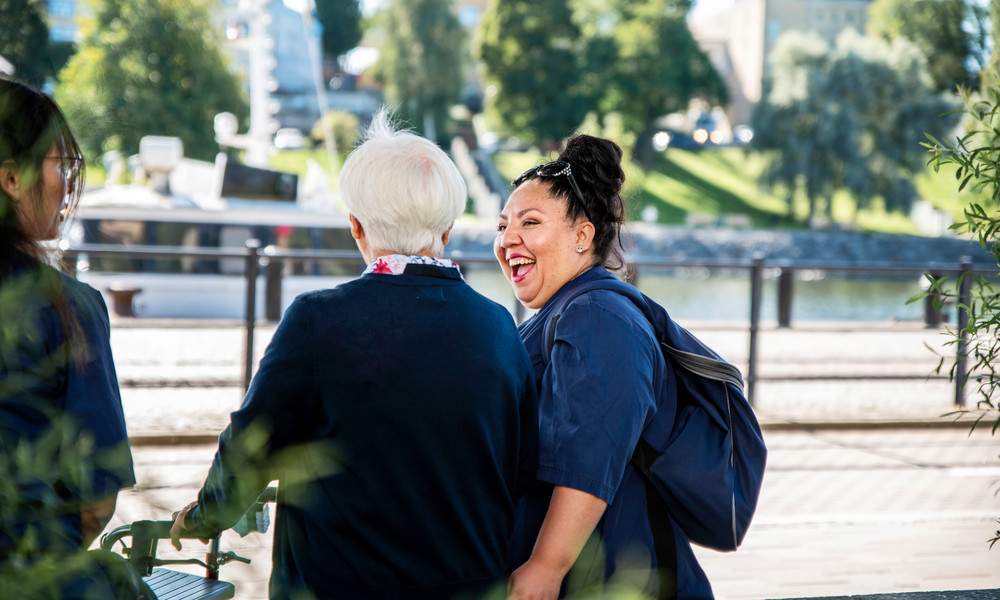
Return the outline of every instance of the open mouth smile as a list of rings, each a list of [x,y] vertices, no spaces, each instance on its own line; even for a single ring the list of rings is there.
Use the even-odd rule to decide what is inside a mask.
[[[535,260],[524,257],[517,257],[509,260],[508,263],[511,269],[511,280],[516,283],[522,280],[532,271],[535,264]]]

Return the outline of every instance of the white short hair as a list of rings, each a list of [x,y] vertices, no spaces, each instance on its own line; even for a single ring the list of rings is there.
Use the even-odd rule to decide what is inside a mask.
[[[339,178],[340,194],[349,211],[363,226],[370,245],[374,249],[408,255],[425,252],[439,256],[443,251],[442,237],[464,211],[467,201],[467,189],[464,180],[455,165],[442,149],[430,141],[411,132],[397,128],[388,109],[382,108],[373,118],[362,139],[362,143],[352,151],[342,167]]]

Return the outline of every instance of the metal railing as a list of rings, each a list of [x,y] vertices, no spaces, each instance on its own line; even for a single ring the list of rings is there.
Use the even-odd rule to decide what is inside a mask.
[[[758,259],[731,261],[675,261],[633,257],[629,270],[636,276],[646,269],[684,269],[696,267],[710,270],[746,271],[750,282],[750,308],[748,318],[749,342],[746,381],[747,398],[753,403],[757,382],[764,380],[758,373],[762,294],[765,270],[778,268],[778,327],[790,327],[795,272],[805,270],[886,276],[961,275],[997,275],[997,265],[974,265],[965,257],[957,264],[931,262],[918,264],[878,263],[858,264],[828,261],[799,261]],[[357,263],[362,256],[355,250],[285,250],[272,246],[262,247],[257,240],[249,240],[244,249],[235,248],[225,249],[148,246],[115,247],[97,244],[81,244],[63,250],[64,262],[71,273],[79,255],[158,259],[186,258],[216,260],[239,258],[244,261],[245,289],[243,387],[248,390],[254,370],[254,335],[257,322],[257,280],[262,269],[266,274],[265,296],[267,303],[264,316],[271,321],[279,320],[283,262],[288,261],[348,261]],[[957,304],[957,333],[954,402],[959,408],[965,404],[967,333],[968,314],[963,308],[969,305],[970,279],[962,277]],[[444,255],[466,265],[496,265],[496,258],[491,254]],[[929,295],[926,300],[925,320],[928,326],[940,324],[940,316],[932,305],[934,299]],[[876,379],[870,375],[796,377],[796,379],[832,380],[848,377],[854,379]],[[514,318],[520,323],[527,313],[521,303],[515,303]],[[893,378],[914,379],[928,377],[901,375]]]

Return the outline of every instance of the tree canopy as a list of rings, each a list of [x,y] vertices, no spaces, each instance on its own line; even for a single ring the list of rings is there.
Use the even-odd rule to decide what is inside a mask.
[[[321,39],[324,52],[333,57],[339,56],[355,47],[362,38],[360,6],[358,0],[315,0],[316,12],[317,17],[323,28]]]
[[[643,2],[620,2],[620,22],[613,32],[617,51],[609,76],[610,85],[603,102],[604,109],[620,112],[628,127],[639,134],[637,146],[640,162],[649,163],[651,150],[650,141],[657,118],[666,114],[686,110],[692,98],[704,98],[712,104],[723,104],[729,97],[723,80],[693,37],[686,23],[686,16],[691,4],[686,0],[647,0]]]
[[[465,33],[452,10],[452,3],[448,0],[391,0],[380,16],[385,35],[379,60],[376,66],[376,77],[382,81],[387,99],[398,107],[398,114],[426,136],[434,140],[447,126],[450,107],[459,100],[463,81],[463,58],[466,54]]]
[[[480,24],[477,52],[485,66],[488,81],[497,89],[489,105],[509,132],[536,144],[558,140],[573,132],[593,106],[594,92],[584,84],[585,62],[584,41],[566,0],[555,0],[542,4],[528,0],[492,0]]]
[[[724,101],[727,94],[724,82],[691,35],[685,19],[691,4],[686,0],[553,1],[542,5],[524,0],[493,0],[482,22],[477,46],[489,83],[497,88],[491,105],[509,132],[536,143],[559,139],[576,129],[590,112],[603,116],[617,112],[628,128],[640,134],[640,159],[656,118],[674,111],[686,109],[690,100],[702,96],[715,101]]]
[[[55,74],[50,54],[49,29],[42,12],[42,3],[30,0],[0,0],[0,54],[16,68],[15,76],[20,80],[38,87],[42,86],[47,78]]]
[[[990,32],[987,7],[978,2],[970,0],[875,0],[869,8],[868,33],[889,41],[902,37],[910,40],[922,51],[928,62],[928,69],[934,83],[934,88],[940,91],[954,91],[957,86],[976,87],[988,56],[988,43]]]
[[[822,207],[830,217],[832,195],[836,190],[848,190],[861,209],[882,198],[887,210],[908,210],[916,195],[911,176],[925,168],[926,155],[920,144],[926,132],[939,137],[955,125],[957,118],[944,114],[956,107],[951,98],[933,91],[922,52],[911,43],[900,38],[891,44],[848,30],[838,38],[835,49],[817,36],[788,31],[779,39],[771,56],[772,65],[765,82],[765,91],[753,118],[755,148],[779,151],[765,172],[766,182],[783,186],[789,198],[789,214],[794,217],[793,196],[800,190],[809,201],[809,217],[817,216]]]
[[[214,138],[213,120],[217,113],[231,112],[245,118],[249,109],[238,79],[230,70],[221,49],[221,37],[213,29],[208,0],[94,0],[91,9],[92,18],[82,23],[83,43],[62,72],[56,95],[76,129],[86,152],[91,156],[113,149],[129,154],[137,151],[140,138],[146,135],[176,136],[182,139],[187,156],[209,159],[219,150]]]

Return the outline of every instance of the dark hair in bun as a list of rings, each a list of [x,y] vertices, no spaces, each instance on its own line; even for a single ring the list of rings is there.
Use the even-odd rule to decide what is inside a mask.
[[[626,211],[621,192],[625,177],[621,164],[623,152],[619,146],[612,141],[583,134],[578,134],[568,139],[565,148],[557,158],[570,164],[575,179],[586,202],[586,210],[577,202],[568,202],[567,215],[572,219],[588,216],[595,228],[594,253],[600,264],[614,270],[624,267],[622,235]]]

